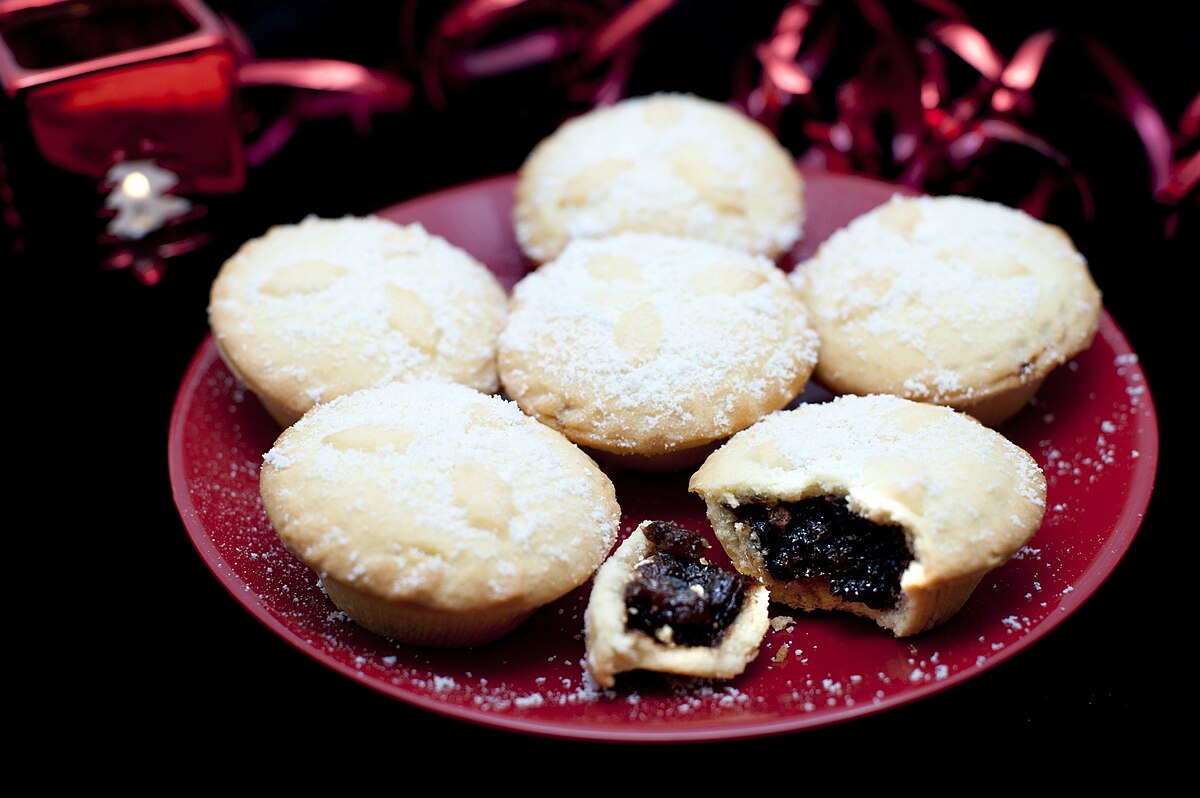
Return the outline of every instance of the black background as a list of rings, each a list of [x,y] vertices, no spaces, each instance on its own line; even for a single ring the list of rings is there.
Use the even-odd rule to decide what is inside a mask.
[[[24,252],[0,252],[10,287],[11,412],[18,449],[13,550],[8,568],[16,633],[8,648],[25,668],[12,689],[37,706],[17,716],[26,742],[101,764],[104,779],[142,780],[149,762],[174,765],[174,778],[222,781],[238,771],[277,785],[290,776],[343,778],[352,790],[367,773],[392,789],[409,786],[400,776],[445,762],[454,770],[427,771],[435,784],[519,784],[543,778],[547,763],[561,763],[560,789],[576,789],[598,767],[615,781],[657,773],[682,788],[713,768],[743,773],[739,789],[801,791],[810,778],[944,779],[948,759],[975,776],[969,785],[1008,784],[1041,769],[1074,780],[1114,772],[1141,773],[1148,787],[1182,765],[1177,728],[1189,728],[1195,685],[1188,604],[1194,535],[1185,500],[1194,432],[1185,385],[1194,345],[1195,196],[1185,202],[1179,233],[1164,236],[1166,209],[1151,199],[1145,158],[1127,122],[1104,100],[1081,52],[1067,44],[1046,64],[1046,90],[1031,125],[1068,151],[1095,189],[1096,214],[1087,220],[1069,203],[1055,210],[1091,263],[1108,309],[1142,358],[1163,432],[1158,481],[1151,507],[1129,553],[1094,597],[1051,634],[1015,659],[922,702],[835,726],[762,740],[642,747],[550,740],[488,729],[416,710],[335,674],[276,639],[227,594],[194,551],[172,503],[166,464],[166,435],[175,390],[205,332],[207,289],[224,256],[267,226],[315,214],[364,213],[431,190],[515,169],[531,146],[571,109],[544,75],[464,89],[442,110],[416,103],[408,113],[378,118],[365,136],[343,118],[306,124],[274,159],[252,171],[241,194],[209,200],[210,245],[172,261],[161,283],[145,287],[123,271],[101,271],[86,220],[73,219],[63,203],[61,237],[26,241]],[[1200,87],[1195,64],[1200,38],[1163,3],[1070,15],[1029,2],[997,4],[960,3],[1003,53],[1045,26],[1103,41],[1137,77],[1171,126]],[[768,35],[780,3],[684,2],[645,30],[629,93],[671,88],[725,98],[746,48]],[[329,57],[404,71],[414,64],[393,4],[213,2],[245,31],[262,57]],[[247,99],[265,115],[279,108],[280,98],[265,94]],[[923,13],[919,3],[889,3],[898,15]],[[855,31],[840,48],[853,54]],[[55,198],[24,199],[45,208]],[[980,192],[1004,188],[984,179]]]

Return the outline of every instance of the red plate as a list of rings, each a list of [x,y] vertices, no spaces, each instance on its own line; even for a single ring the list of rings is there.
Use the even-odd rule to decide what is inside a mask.
[[[1149,502],[1159,454],[1156,414],[1143,372],[1123,333],[1105,311],[1093,347],[1048,378],[1034,403],[1001,430],[1035,456],[1048,476],[1048,506],[1043,525],[1029,547],[985,579],[964,608],[949,623],[917,638],[897,640],[868,621],[831,614],[808,615],[774,606],[773,616],[793,615],[794,621],[767,633],[760,656],[735,681],[714,683],[648,674],[627,674],[613,691],[590,690],[582,669],[582,619],[590,584],[542,609],[525,625],[501,641],[471,650],[443,651],[404,646],[364,631],[335,610],[312,573],[280,544],[261,508],[257,479],[260,460],[281,430],[223,365],[209,337],[196,352],[176,396],[169,436],[169,464],[175,503],[198,553],[231,595],[271,631],[314,660],[373,690],[426,710],[482,725],[559,738],[643,742],[669,742],[745,738],[823,726],[913,702],[963,682],[1014,656],[1056,627],[1096,591],[1128,550]],[[446,190],[379,211],[399,223],[418,221],[488,264],[509,288],[528,270],[509,226],[513,176],[503,176]],[[887,199],[897,188],[863,178],[806,172],[809,214],[804,241],[784,265],[804,257],[837,227]],[[669,519],[706,531],[702,501],[686,491],[688,473],[651,475],[613,471],[626,532],[645,518]]]

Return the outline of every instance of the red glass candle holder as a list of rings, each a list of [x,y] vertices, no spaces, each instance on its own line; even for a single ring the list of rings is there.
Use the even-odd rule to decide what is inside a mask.
[[[107,267],[130,268],[146,283],[158,280],[162,259],[190,251],[205,234],[171,229],[204,215],[206,196],[239,192],[246,183],[247,169],[276,153],[300,121],[343,113],[360,120],[372,112],[405,110],[413,88],[398,77],[350,63],[317,59],[258,60],[239,29],[199,0],[0,0],[0,221],[0,253],[35,248],[58,255],[67,241],[80,239],[111,248],[100,257]],[[277,86],[296,92],[286,114],[251,143],[247,141],[244,88],[256,86]]]
[[[116,161],[148,156],[177,175],[180,193],[218,193],[239,190],[245,179],[242,139],[237,122],[237,61],[228,30],[211,10],[195,0],[69,0],[65,2],[0,2],[0,82],[8,99],[22,106],[34,146],[48,165],[100,180]]]

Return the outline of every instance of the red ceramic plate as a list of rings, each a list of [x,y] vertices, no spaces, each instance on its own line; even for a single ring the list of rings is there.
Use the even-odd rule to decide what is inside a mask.
[[[178,391],[169,433],[169,464],[175,502],[195,547],[214,575],[249,612],[299,651],[366,687],[429,711],[479,724],[549,737],[634,742],[674,742],[744,738],[828,725],[913,702],[962,683],[1024,650],[1056,627],[1096,591],[1129,548],[1150,499],[1158,457],[1157,418],[1138,358],[1106,312],[1093,347],[1048,378],[1034,403],[1001,430],[1037,457],[1048,478],[1048,506],[1043,525],[1029,547],[986,578],[960,613],[945,625],[917,638],[897,640],[867,621],[832,614],[808,615],[773,607],[781,628],[767,632],[760,655],[738,679],[717,683],[646,674],[627,674],[613,691],[598,691],[584,678],[582,620],[590,584],[547,606],[508,638],[472,650],[444,651],[404,646],[366,632],[337,612],[318,585],[316,575],[281,546],[261,508],[257,481],[260,458],[281,431],[252,396],[228,373],[209,338],[198,349]],[[418,221],[488,264],[509,288],[527,271],[508,221],[514,178],[503,176],[457,187],[384,209],[379,214],[400,222]],[[806,239],[783,264],[787,269],[850,218],[886,200],[897,188],[869,179],[808,172]],[[702,502],[686,490],[688,473],[651,475],[612,471],[628,531],[644,518],[669,519],[707,531]]]

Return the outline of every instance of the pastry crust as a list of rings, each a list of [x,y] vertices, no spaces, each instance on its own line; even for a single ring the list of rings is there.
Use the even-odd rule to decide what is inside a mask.
[[[769,599],[766,587],[756,582],[750,586],[739,613],[716,646],[687,646],[664,642],[642,631],[629,629],[627,625],[626,588],[634,577],[636,566],[656,550],[643,532],[651,521],[644,521],[627,537],[596,573],[585,617],[586,671],[604,688],[614,687],[617,674],[637,670],[654,671],[701,678],[730,679],[740,675],[759,653],[761,642],[769,626]]]
[[[769,587],[772,600],[803,610],[841,610],[869,618],[898,637],[917,634],[945,622],[959,610],[986,574],[1005,563],[1036,534],[1045,511],[1046,480],[1034,458],[995,430],[956,410],[888,395],[846,396],[818,404],[804,404],[768,417],[734,437],[706,460],[690,479],[689,490],[703,498],[716,536],[739,571],[759,578]],[[880,525],[899,525],[913,558],[901,575],[897,605],[876,609],[835,596],[818,580],[780,581],[768,572],[758,537],[734,514],[737,507],[747,503],[776,504],[823,496],[845,497],[851,511]]]
[[[824,242],[813,257],[797,266],[790,277],[810,308],[822,343],[814,380],[837,394],[887,393],[964,410],[990,426],[998,426],[1026,406],[1049,373],[1091,345],[1100,320],[1101,296],[1084,258],[1061,229],[998,203],[967,197],[897,197],[854,220]]]
[[[485,642],[509,632],[539,608],[589,580],[615,542],[621,514],[612,482],[589,457],[558,433],[524,415],[513,403],[454,383],[392,383],[348,394],[316,407],[283,432],[263,459],[259,484],[265,511],[283,544],[318,574],[334,603],[367,629],[405,642],[436,646],[465,646]]]
[[[437,379],[461,383],[486,393],[498,391],[494,344],[503,324],[508,294],[493,274],[472,256],[416,224],[402,225],[375,216],[323,219],[312,216],[295,225],[279,225],[243,245],[219,270],[211,288],[208,319],[219,354],[236,377],[241,379],[282,427],[293,423],[312,405],[352,391],[398,380]]]
[[[781,270],[766,259],[707,242],[652,234],[627,233],[600,240],[573,241],[558,259],[525,276],[513,289],[507,321],[498,341],[498,370],[504,391],[528,413],[599,456],[614,455],[633,467],[652,468],[666,460],[671,468],[695,467],[718,441],[788,403],[801,393],[816,363],[817,339],[807,321],[807,311]]]
[[[522,249],[536,265],[556,258],[571,239],[604,237],[625,231],[652,232],[707,240],[773,259],[787,252],[802,235],[804,217],[803,182],[792,156],[764,126],[730,106],[690,94],[662,93],[625,99],[613,105],[595,108],[570,120],[534,147],[518,172],[513,215],[515,234]]]

